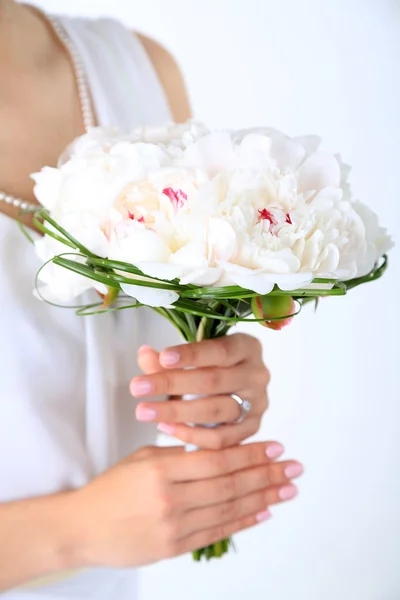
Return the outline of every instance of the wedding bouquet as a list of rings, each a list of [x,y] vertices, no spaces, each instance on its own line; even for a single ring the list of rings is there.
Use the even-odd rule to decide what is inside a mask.
[[[202,124],[191,122],[159,128],[143,128],[126,137],[111,129],[95,128],[72,144],[58,168],[46,168],[34,175],[36,196],[41,205],[34,217],[35,225],[44,235],[34,245],[43,264],[37,276],[35,293],[44,301],[65,305],[89,290],[95,290],[101,297],[94,295],[75,309],[81,315],[148,305],[173,323],[188,342],[226,335],[231,326],[241,321],[255,321],[273,329],[280,329],[296,315],[304,304],[324,296],[341,296],[354,287],[381,277],[387,265],[386,254],[392,244],[385,230],[379,226],[377,216],[364,204],[353,200],[346,180],[349,170],[339,157],[318,150],[320,140],[314,136],[291,138],[273,129],[265,128],[234,132],[211,132]],[[196,552],[194,558],[220,556],[228,550],[229,539]]]

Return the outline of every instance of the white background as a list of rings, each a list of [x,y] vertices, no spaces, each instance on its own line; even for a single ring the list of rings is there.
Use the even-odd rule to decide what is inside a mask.
[[[346,298],[322,301],[317,315],[308,307],[288,330],[279,333],[250,329],[264,340],[266,360],[272,372],[271,403],[260,437],[282,440],[289,456],[303,460],[307,471],[300,483],[300,496],[293,503],[273,509],[273,520],[236,538],[239,554],[207,565],[193,565],[188,557],[143,569],[141,600],[225,599],[286,600],[396,600],[400,598],[400,392],[399,314],[400,220],[400,134],[399,117],[400,7],[397,0],[141,0],[42,0],[38,3],[49,11],[91,15],[111,15],[163,42],[178,59],[186,78],[196,116],[214,127],[268,124],[293,134],[318,133],[323,137],[325,148],[341,152],[345,161],[353,165],[352,183],[357,195],[376,209],[397,240],[388,275],[381,281],[354,291]]]

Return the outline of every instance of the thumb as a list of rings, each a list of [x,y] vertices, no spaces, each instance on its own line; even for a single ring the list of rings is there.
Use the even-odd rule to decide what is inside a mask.
[[[146,374],[150,374],[164,370],[159,361],[159,353],[155,349],[148,345],[144,345],[139,348],[138,353],[138,364],[142,371]]]

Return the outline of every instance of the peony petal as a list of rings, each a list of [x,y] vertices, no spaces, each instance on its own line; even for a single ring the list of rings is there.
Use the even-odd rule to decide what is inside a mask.
[[[268,294],[273,288],[275,284],[284,291],[288,291],[297,289],[311,282],[313,278],[313,273],[301,273],[281,274],[267,273],[262,269],[251,269],[230,263],[221,263],[222,268],[228,275],[228,277],[238,285],[246,289],[250,289],[262,295]]]
[[[266,127],[249,129],[236,132],[233,136],[234,142],[241,142],[241,148],[248,150],[255,150],[269,155],[276,161],[278,166],[283,169],[285,168],[296,169],[304,158],[310,151],[305,146],[316,149],[318,145],[316,136],[310,136],[303,138],[291,138],[276,129]],[[308,137],[313,139],[308,140]]]
[[[282,274],[295,273],[301,268],[301,263],[298,257],[294,255],[290,249],[285,249],[283,250],[274,252],[269,254],[265,253],[260,253],[255,262],[262,271],[274,274]]]
[[[320,263],[318,267],[316,275],[319,273],[334,272],[339,265],[340,257],[340,252],[338,248],[335,244],[331,243],[326,246],[321,254],[320,259]]]
[[[367,254],[359,266],[359,275],[365,275],[372,269],[376,261],[390,250],[394,245],[393,241],[388,234],[386,229],[380,225],[377,214],[362,202],[358,201],[351,204],[352,206],[364,224],[366,236],[366,242],[368,246]]]
[[[56,304],[65,305],[81,295],[88,290],[94,287],[93,281],[66,268],[51,263],[47,263],[42,269],[39,274],[38,279],[43,285],[38,285],[38,291],[34,291],[34,294],[41,299]]]
[[[49,210],[52,210],[59,200],[61,185],[61,172],[57,169],[49,167],[45,167],[39,172],[31,174],[31,178],[35,181],[34,190],[35,196],[42,206]]]
[[[306,154],[309,155],[315,153],[318,149],[321,143],[321,137],[314,135],[306,135],[304,136],[297,136],[292,139],[300,144],[301,144],[304,149]]]
[[[331,154],[324,152],[316,152],[307,158],[299,169],[298,188],[300,192],[304,192],[310,190],[318,191],[326,187],[339,187],[341,178],[340,166],[336,158]]]
[[[108,255],[109,246],[107,238],[103,232],[98,229],[92,228],[90,229],[85,229],[81,231],[75,231],[71,230],[71,234],[84,246],[91,252],[96,255],[105,259]]]
[[[313,211],[332,211],[336,203],[342,199],[343,194],[343,190],[339,188],[326,187],[315,195],[309,203],[309,205]]]
[[[208,241],[210,249],[216,260],[228,261],[235,253],[237,245],[237,236],[235,231],[231,225],[222,219],[211,218],[209,222]]]
[[[285,136],[281,135],[272,138],[271,154],[272,158],[276,160],[278,167],[282,169],[288,168],[293,170],[297,168],[305,156],[305,151],[302,145],[296,141]]]
[[[261,295],[268,294],[274,288],[274,283],[260,270],[255,270],[228,262],[221,262],[220,265],[227,275],[229,280],[230,280],[235,284],[245,289],[249,289],[256,292]]]
[[[109,258],[135,264],[143,262],[167,262],[170,255],[170,250],[166,243],[154,232],[146,229],[138,223],[131,222],[131,230],[128,230],[125,236],[123,232],[121,235],[115,234],[111,237],[110,243]]]
[[[274,287],[274,283],[268,280],[263,274],[246,276],[239,275],[235,273],[230,273],[230,276],[234,283],[244,289],[248,289],[257,293],[261,295],[265,295],[271,292]]]
[[[304,287],[310,284],[314,277],[314,273],[295,273],[288,275],[274,275],[274,279],[276,284],[281,290],[285,291],[289,291],[299,289]]]
[[[173,265],[166,263],[144,262],[140,262],[135,264],[135,266],[148,276],[167,281],[170,281],[181,276],[182,272],[182,268],[179,266]]]
[[[207,266],[205,250],[205,242],[193,240],[178,250],[170,256],[169,263],[173,265],[177,265],[182,267],[199,268],[203,268]]]
[[[232,138],[235,143],[239,143],[243,141],[245,137],[253,134],[266,137],[271,139],[276,136],[284,136],[285,134],[278,130],[271,127],[253,127],[251,128],[247,128],[239,130],[232,133]]]
[[[184,163],[186,166],[197,167],[204,170],[210,178],[221,170],[227,168],[233,164],[235,160],[235,154],[230,134],[226,132],[215,132],[207,135],[198,140],[196,143],[188,147],[184,154]]]
[[[183,285],[192,284],[202,286],[211,286],[217,283],[220,278],[222,272],[221,268],[204,268],[187,272],[181,277],[180,282]]]
[[[136,299],[138,302],[147,306],[156,307],[168,307],[179,299],[179,296],[176,292],[162,289],[141,286],[130,284],[121,284],[121,288],[125,294]]]
[[[73,156],[89,156],[103,151],[103,148],[109,146],[113,143],[121,140],[121,135],[118,129],[114,127],[93,127],[85,134],[75,139],[64,151],[61,156],[58,166],[60,167],[65,163]]]
[[[239,275],[230,273],[230,275],[237,284],[247,289],[250,289],[262,295],[268,294],[274,287],[276,285],[283,291],[290,291],[302,288],[304,286],[309,284],[313,278],[313,274],[306,274],[302,273],[286,275],[278,275],[266,273],[262,273],[251,276],[244,277]]]
[[[251,132],[246,135],[241,142],[240,146],[242,150],[253,152],[257,152],[268,155],[270,154],[272,142],[270,138],[265,135],[255,132]]]

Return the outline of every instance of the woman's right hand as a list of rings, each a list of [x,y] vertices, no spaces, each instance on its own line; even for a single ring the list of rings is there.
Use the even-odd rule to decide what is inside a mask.
[[[296,461],[273,462],[284,450],[278,443],[247,444],[218,451],[204,450],[186,454],[182,448],[144,448],[133,454],[73,494],[74,528],[78,535],[74,548],[77,567],[107,566],[112,567],[135,567],[182,554],[211,544],[253,526],[269,517],[268,507],[294,497],[298,489],[289,481],[302,473],[302,466]]]

